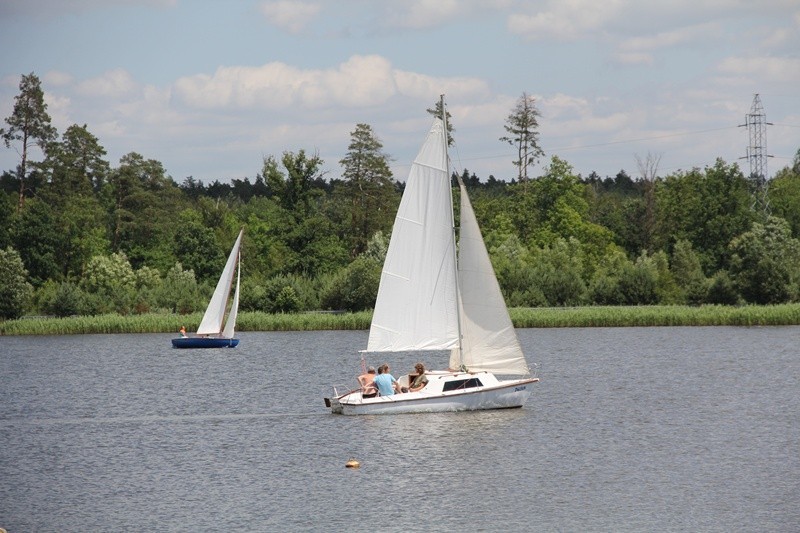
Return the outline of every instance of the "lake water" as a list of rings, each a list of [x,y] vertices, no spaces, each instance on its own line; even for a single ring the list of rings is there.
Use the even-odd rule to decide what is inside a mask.
[[[460,413],[357,417],[332,416],[322,402],[333,384],[353,385],[368,332],[242,333],[240,347],[230,350],[173,350],[168,335],[102,335],[50,337],[0,337],[0,526],[12,533],[40,531],[348,531],[364,528],[377,531],[800,531],[800,327],[753,328],[701,328],[615,328],[518,330],[529,361],[538,363],[541,380],[523,409]],[[396,375],[416,361],[399,357],[389,361]],[[360,469],[344,468],[350,457],[361,461]],[[445,363],[426,356],[428,367]]]

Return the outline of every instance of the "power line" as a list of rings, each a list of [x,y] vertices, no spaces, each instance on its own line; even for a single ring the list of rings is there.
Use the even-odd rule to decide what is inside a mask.
[[[630,143],[667,138],[676,137],[706,133],[730,129],[736,128],[738,126],[726,126],[716,128],[677,133],[623,140],[606,142],[580,146],[557,148],[552,148],[548,151],[566,151],[579,149],[600,147],[612,145]]]
[[[737,128],[737,126],[725,126],[722,127],[691,131],[636,138],[583,145],[549,148],[543,148],[546,153],[562,152],[601,147],[620,144],[633,143],[645,141],[707,133]],[[495,155],[478,156],[467,158],[460,158],[461,161],[482,160],[509,157],[509,154],[499,154]]]

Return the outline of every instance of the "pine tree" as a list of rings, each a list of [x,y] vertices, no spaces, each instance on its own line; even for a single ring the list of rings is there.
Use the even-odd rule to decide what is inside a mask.
[[[56,130],[51,124],[51,119],[46,110],[47,106],[44,100],[44,95],[39,78],[34,73],[23,75],[19,86],[20,94],[16,96],[12,115],[6,118],[7,129],[0,129],[0,134],[7,148],[11,147],[12,142],[17,141],[21,142],[21,161],[18,168],[19,190],[19,197],[18,210],[21,210],[24,203],[26,189],[25,182],[28,173],[29,155],[29,149],[36,144],[42,151],[46,151],[49,145],[57,136]]]
[[[352,235],[351,254],[355,256],[363,252],[369,240],[375,232],[389,229],[397,194],[389,165],[389,156],[382,152],[383,145],[375,135],[369,124],[356,124],[355,130],[351,132],[351,141],[346,155],[340,162],[344,170],[342,175],[345,181],[344,190],[350,209],[349,220]]]

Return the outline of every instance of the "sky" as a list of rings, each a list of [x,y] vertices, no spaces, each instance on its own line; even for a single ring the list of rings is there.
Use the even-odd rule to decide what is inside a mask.
[[[338,178],[356,124],[369,124],[382,144],[396,179],[403,181],[432,121],[428,112],[444,93],[454,128],[453,170],[504,180],[516,178],[515,149],[502,141],[506,119],[523,93],[533,96],[539,113],[539,143],[546,154],[529,173],[541,176],[553,155],[565,160],[581,175],[615,176],[621,169],[638,178],[642,161],[657,160],[660,176],[713,165],[717,158],[739,165],[749,175],[747,115],[758,93],[766,115],[769,175],[791,164],[800,146],[800,1],[791,0],[412,0],[1,0],[0,7],[0,120],[11,115],[22,73],[39,76],[53,124],[61,135],[71,124],[85,125],[105,149],[112,168],[131,151],[159,161],[178,184],[190,176],[207,183],[257,177],[266,157],[302,150],[321,157],[326,178]],[[0,170],[13,170],[19,162],[19,145],[0,146]]]

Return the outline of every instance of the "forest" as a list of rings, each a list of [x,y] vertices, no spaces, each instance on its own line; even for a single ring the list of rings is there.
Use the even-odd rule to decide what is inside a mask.
[[[189,177],[176,182],[160,162],[131,151],[114,164],[106,160],[106,151],[86,125],[74,125],[59,133],[50,123],[39,79],[33,74],[23,76],[13,115],[6,118],[0,133],[6,148],[20,153],[19,165],[0,174],[0,318],[40,315],[64,316],[105,314],[188,313],[203,310],[239,229],[244,227],[241,310],[279,313],[320,310],[369,310],[375,301],[383,260],[405,177],[392,175],[379,137],[368,124],[354,124],[347,153],[340,159],[341,179],[325,179],[321,157],[303,148],[268,156],[252,178],[206,183]],[[737,164],[719,159],[711,166],[657,175],[657,157],[649,156],[634,178],[622,169],[615,176],[577,175],[567,160],[551,156],[539,168],[534,120],[522,128],[529,136],[521,139],[517,109],[509,116],[509,142],[526,147],[512,176],[477,176],[465,168],[457,174],[466,184],[507,303],[513,307],[680,304],[776,304],[800,301],[800,149],[790,166],[779,169],[760,191]],[[535,120],[535,109],[522,110]]]

